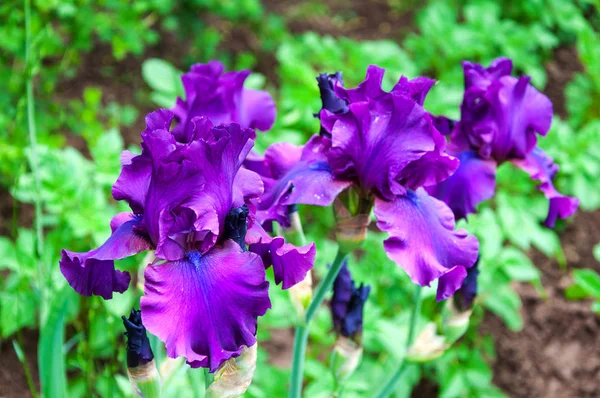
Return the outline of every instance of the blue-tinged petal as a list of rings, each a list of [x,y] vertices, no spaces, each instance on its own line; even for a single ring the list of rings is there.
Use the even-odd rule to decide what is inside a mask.
[[[271,305],[268,295],[268,283],[263,265],[259,256],[250,252],[243,252],[239,245],[227,239],[222,246],[216,246],[202,256],[199,252],[188,252],[182,260],[156,265],[149,265],[145,272],[145,295],[140,299],[144,324],[148,330],[165,342],[168,356],[174,358],[182,355],[193,366],[208,367],[212,373],[225,361],[239,354],[242,348],[250,346],[256,342],[257,318],[263,315]]]
[[[461,153],[457,154],[460,163],[459,167],[455,173],[447,179],[437,184],[426,188],[429,194],[446,203],[453,212],[456,219],[465,218],[468,214],[476,212],[477,205],[482,202],[493,197],[495,191],[496,173],[496,161],[481,159],[474,151],[466,151]]]
[[[516,166],[522,169],[529,174],[531,178],[540,182],[537,188],[549,199],[549,208],[548,215],[543,224],[551,229],[555,224],[557,218],[565,219],[573,215],[577,210],[579,203],[579,199],[562,195],[554,186],[552,181],[559,168],[552,158],[541,149],[537,147],[526,157],[527,158],[513,161]]]
[[[383,231],[387,232],[390,236],[384,243],[384,248],[388,256],[406,271],[413,282],[423,286],[429,286],[431,282],[458,267],[468,268],[474,264],[478,255],[478,240],[473,236],[469,236],[464,229],[455,230],[455,221],[451,210],[442,202],[428,195],[423,188],[416,191],[407,191],[406,195],[395,197],[393,201],[387,201],[376,197],[374,209],[378,227]]]
[[[265,187],[265,192],[257,202],[257,217],[260,224],[273,219],[284,226],[289,226],[288,209],[289,205],[304,204],[323,206],[329,206],[338,194],[349,186],[351,182],[338,179],[334,176],[325,156],[325,151],[329,141],[327,138],[314,135],[304,147],[297,147],[290,144],[275,144],[268,148],[263,162],[247,164],[247,167],[254,168],[258,173],[263,172],[262,177]]]
[[[114,260],[125,258],[146,250],[153,249],[152,245],[141,222],[141,217],[130,214],[129,220],[124,222],[123,215],[119,214],[113,219],[112,226],[118,226],[106,242],[98,248],[86,253],[80,253],[63,250],[60,265],[61,271],[73,289],[80,294],[88,296],[98,295],[106,299],[112,298],[113,292],[123,293],[128,287],[130,280],[129,273],[116,270],[114,266]]]

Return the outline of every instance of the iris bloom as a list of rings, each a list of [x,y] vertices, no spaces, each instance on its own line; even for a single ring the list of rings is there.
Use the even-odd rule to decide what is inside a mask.
[[[177,136],[180,141],[184,141],[193,132],[193,118],[203,116],[208,118],[216,125],[235,122],[243,127],[266,131],[270,129],[275,121],[276,111],[274,100],[267,91],[244,88],[244,82],[250,74],[250,70],[224,72],[224,65],[218,61],[211,61],[206,64],[194,64],[189,71],[181,77],[187,99],[178,98],[175,106],[172,110],[180,123],[173,129],[173,134]]]
[[[142,134],[142,153],[138,156],[126,151],[122,155],[122,171],[112,190],[115,199],[127,201],[133,212],[117,214],[111,222],[112,235],[101,247],[86,253],[62,252],[61,270],[71,286],[81,295],[99,295],[109,300],[115,292],[123,293],[129,286],[130,274],[115,269],[114,260],[125,258],[145,250],[155,250],[156,260],[145,269],[144,295],[141,300],[143,323],[148,330],[164,341],[169,357],[185,356],[192,367],[208,367],[213,372],[225,361],[240,354],[242,349],[256,343],[257,317],[265,314],[270,305],[265,267],[274,266],[275,281],[287,288],[302,280],[314,263],[315,244],[297,248],[287,243],[280,237],[271,238],[254,220],[255,214],[251,201],[263,193],[263,185],[258,174],[240,167],[253,145],[253,131],[234,123],[214,127],[207,118],[192,118],[185,137],[175,134],[170,128],[174,115],[165,109],[150,113],[146,119],[147,128]]]
[[[463,102],[461,106],[461,119],[452,129],[447,153],[460,158],[460,167],[454,175],[434,187],[428,187],[429,192],[450,206],[457,218],[464,218],[467,214],[475,212],[476,207],[479,203],[492,197],[495,191],[496,169],[502,163],[510,161],[527,172],[534,179],[541,183],[538,187],[550,201],[549,212],[544,224],[549,227],[553,227],[557,218],[565,218],[573,215],[578,206],[579,199],[563,196],[553,187],[552,180],[559,168],[545,152],[537,147],[537,134],[545,136],[550,128],[553,113],[551,101],[531,85],[529,76],[523,76],[518,78],[510,76],[512,69],[512,61],[505,58],[498,58],[487,69],[475,63],[464,62],[465,90]]]
[[[425,78],[407,79],[403,77],[389,93],[381,89],[384,70],[376,66],[368,66],[366,80],[353,89],[345,89],[339,80],[326,84],[322,76],[319,80],[324,106],[319,115],[325,134],[315,135],[302,147],[285,144],[275,144],[266,150],[264,158],[245,165],[262,175],[266,188],[265,193],[257,202],[259,222],[274,220],[285,223],[285,210],[288,205],[299,204],[329,206],[340,194],[358,197],[360,214],[369,214],[373,207],[379,228],[391,236],[383,243],[387,255],[405,270],[414,282],[424,286],[439,278],[437,299],[441,300],[450,296],[460,287],[469,267],[476,262],[478,247],[477,239],[462,230],[454,230],[455,225],[453,213],[444,203],[428,195],[422,187],[438,183],[453,173],[458,167],[459,160],[444,153],[446,139],[434,126],[432,117],[422,107],[425,97],[434,80]],[[346,110],[330,98],[331,91],[348,106]],[[328,109],[327,103],[333,103],[335,109]],[[324,91],[328,96],[325,102]]]

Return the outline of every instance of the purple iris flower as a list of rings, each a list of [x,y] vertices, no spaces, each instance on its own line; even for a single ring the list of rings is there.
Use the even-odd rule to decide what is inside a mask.
[[[553,114],[551,101],[531,85],[529,77],[525,76],[518,78],[510,76],[512,69],[512,61],[506,58],[498,58],[487,69],[475,63],[464,62],[465,92],[461,110],[461,120],[453,126],[447,152],[461,160],[459,169],[451,177],[435,186],[427,187],[429,193],[448,204],[457,218],[464,218],[467,214],[475,212],[476,207],[479,203],[492,197],[495,191],[496,169],[503,162],[510,161],[522,168],[534,178],[542,182],[540,188],[550,201],[550,210],[544,225],[552,227],[557,217],[565,218],[574,214],[578,205],[578,199],[564,196],[557,192],[551,182],[558,167],[536,146],[538,134],[544,136],[549,131]],[[443,125],[443,119],[439,119],[438,123]]]
[[[333,295],[331,301],[331,312],[335,330],[340,335],[351,338],[356,341],[360,341],[362,336],[363,320],[363,313],[364,305],[369,295],[371,287],[361,283],[357,288],[352,278],[346,262],[345,261],[334,283],[333,288]]]
[[[292,147],[286,144],[276,144],[267,149],[265,157],[245,166],[261,174],[265,183],[265,194],[256,201],[261,221],[274,220],[285,223],[284,207],[293,204],[329,206],[342,191],[350,189],[358,193],[361,201],[369,204],[367,214],[373,207],[379,228],[391,235],[384,243],[384,248],[390,258],[404,268],[414,282],[426,287],[439,278],[437,299],[446,299],[458,289],[466,275],[466,269],[472,266],[477,258],[478,241],[463,230],[456,230],[452,211],[442,202],[428,195],[423,187],[441,182],[457,169],[459,160],[445,153],[446,140],[435,127],[431,115],[424,110],[422,104],[434,81],[426,78],[408,79],[403,76],[389,93],[381,89],[384,69],[371,65],[367,70],[366,79],[357,88],[347,89],[337,83],[333,87],[336,96],[347,104],[348,111],[336,113],[324,108],[320,114],[321,123],[328,135],[314,135],[304,147]]]
[[[175,106],[172,110],[179,122],[178,126],[173,129],[173,133],[179,142],[187,142],[193,129],[193,118],[201,116],[209,118],[214,125],[227,124],[234,122],[239,124],[243,127],[267,131],[272,127],[276,116],[276,109],[274,101],[270,94],[266,91],[244,88],[244,82],[251,72],[248,70],[224,72],[224,65],[218,61],[211,61],[206,64],[196,64],[192,66],[190,71],[184,74],[182,78],[186,99],[178,98]]]
[[[270,305],[265,268],[273,265],[276,282],[287,288],[302,280],[314,263],[315,251],[314,243],[298,248],[287,243],[280,237],[268,236],[256,221],[253,201],[263,193],[263,185],[258,174],[241,167],[253,144],[253,131],[234,123],[215,127],[207,118],[193,118],[190,133],[185,143],[179,142],[170,128],[174,115],[165,109],[150,113],[146,119],[147,127],[142,134],[142,154],[137,156],[125,151],[122,156],[122,172],[113,187],[113,198],[128,202],[133,212],[117,214],[111,222],[112,235],[101,247],[86,253],[62,252],[61,270],[71,286],[80,294],[111,298],[113,293],[126,291],[130,280],[129,273],[115,270],[114,261],[147,250],[155,250],[156,260],[145,269],[145,284],[141,307],[145,327],[164,342],[170,357],[185,356],[192,367],[208,367],[213,372],[225,361],[240,354],[243,347],[256,343],[257,317],[264,315]]]

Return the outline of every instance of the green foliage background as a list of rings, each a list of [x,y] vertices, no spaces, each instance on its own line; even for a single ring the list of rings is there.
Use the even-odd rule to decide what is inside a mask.
[[[22,329],[27,328],[39,330],[38,364],[43,396],[130,396],[125,370],[124,338],[120,318],[139,302],[140,290],[134,288],[110,301],[81,297],[69,288],[57,267],[61,248],[86,251],[107,239],[110,216],[127,208],[111,199],[110,188],[120,170],[119,155],[126,145],[119,131],[130,128],[151,107],[169,107],[182,90],[178,76],[192,63],[218,58],[231,68],[257,68],[247,84],[271,91],[278,103],[278,118],[272,132],[260,135],[256,146],[260,152],[274,141],[302,143],[319,128],[312,115],[320,106],[315,74],[343,70],[347,86],[362,81],[367,64],[375,63],[387,69],[385,84],[389,88],[403,74],[412,77],[423,74],[439,79],[424,105],[430,112],[457,118],[462,94],[462,59],[486,63],[499,56],[512,57],[518,72],[531,75],[533,84],[542,90],[548,81],[544,66],[558,47],[575,47],[583,68],[565,88],[567,115],[555,118],[550,134],[539,143],[561,166],[557,184],[564,193],[580,197],[582,210],[591,211],[600,207],[600,113],[600,46],[598,5],[595,1],[537,0],[522,2],[484,0],[411,2],[409,6],[390,0],[388,5],[398,12],[415,12],[413,31],[400,40],[360,41],[352,38],[324,36],[311,32],[292,34],[287,28],[289,15],[275,14],[258,0],[197,0],[173,1],[70,0],[32,1],[32,59],[25,60],[25,15],[22,1],[6,0],[0,7],[0,189],[11,194],[14,213],[0,238],[0,332],[1,342],[12,342],[19,359],[23,360]],[[395,397],[406,397],[423,376],[439,384],[441,397],[495,397],[504,395],[493,383],[490,362],[494,357],[494,341],[477,333],[485,311],[497,313],[511,330],[522,329],[521,300],[510,284],[515,281],[531,283],[543,294],[539,271],[525,254],[532,246],[566,266],[558,235],[564,223],[549,231],[540,226],[549,206],[528,176],[507,164],[499,169],[497,194],[463,225],[481,240],[480,293],[468,334],[435,362],[408,368]],[[365,312],[364,359],[343,392],[345,397],[363,397],[380,384],[402,359],[413,289],[406,275],[381,251],[382,234],[370,233],[368,243],[349,261],[355,279],[373,286]],[[289,335],[296,319],[287,294],[272,284],[273,309],[259,322],[259,365],[247,397],[285,397],[290,368],[274,366],[266,348],[273,347],[273,336]],[[311,327],[306,373],[306,397],[329,397],[333,387],[326,356],[335,341],[328,311],[323,307]],[[25,86],[30,78],[34,84],[44,241],[41,253],[35,250],[38,237],[18,213],[30,214],[36,191],[32,165],[32,150],[28,137]],[[336,244],[328,238],[334,221],[330,209],[300,208],[308,238],[318,243],[316,274],[322,276],[335,254]],[[111,61],[98,69],[102,78],[118,85],[134,87],[129,98],[106,98],[101,84],[86,86],[80,98],[62,95],[65,85],[83,81],[100,52]],[[201,396],[202,372],[182,367],[167,382],[168,396]],[[567,291],[568,298],[594,297],[600,301],[600,277],[591,270],[579,270],[574,274],[575,285]],[[426,289],[419,325],[439,321],[442,305],[435,302],[434,287]],[[296,8],[295,19],[329,14],[326,4],[309,1]],[[120,75],[113,66],[135,64],[147,85]],[[253,40],[240,47],[234,40],[224,41],[223,32],[240,29]],[[120,261],[118,267],[135,274],[144,263],[141,256]],[[155,59],[156,48],[175,45],[172,53],[161,51],[168,60]],[[159,364],[165,360],[164,349],[153,339]],[[76,150],[71,143],[84,142]]]

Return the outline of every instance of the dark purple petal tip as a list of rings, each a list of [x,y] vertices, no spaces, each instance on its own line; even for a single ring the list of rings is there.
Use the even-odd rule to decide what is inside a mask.
[[[132,309],[129,318],[122,316],[123,323],[126,330],[125,336],[127,336],[127,364],[128,368],[133,368],[147,363],[153,360],[154,356],[147,335],[146,330],[142,322],[141,311]]]

